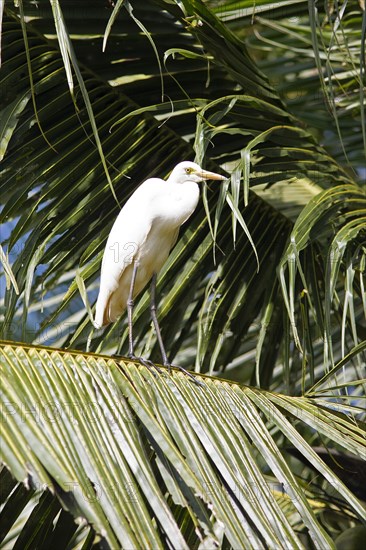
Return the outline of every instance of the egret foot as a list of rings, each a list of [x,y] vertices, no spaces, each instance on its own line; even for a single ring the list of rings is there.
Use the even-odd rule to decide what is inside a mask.
[[[203,387],[205,387],[205,384],[197,379],[191,372],[177,365],[173,365],[170,363],[166,362],[165,364],[164,362],[164,366],[168,367],[170,373],[172,367],[177,369],[182,372],[186,375],[197,385]]]
[[[159,374],[163,374],[163,371],[158,367],[151,361],[140,356],[135,356],[134,354],[130,354],[129,353],[128,358],[134,361],[137,361],[144,366],[148,368],[148,370],[154,374],[155,376],[155,372],[156,370]]]
[[[164,372],[151,361],[142,357],[136,356],[132,354],[129,354],[126,356],[121,355],[117,354],[114,354],[110,357],[117,359],[121,359],[125,360],[127,358],[140,363],[141,364],[147,367],[149,371],[156,375],[156,370],[160,375]]]

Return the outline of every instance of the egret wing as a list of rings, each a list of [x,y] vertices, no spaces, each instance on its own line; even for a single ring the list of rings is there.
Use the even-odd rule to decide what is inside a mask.
[[[145,182],[130,198],[123,207],[116,220],[109,235],[105,249],[102,262],[100,288],[96,306],[95,323],[96,329],[116,319],[116,315],[110,316],[109,305],[112,295],[118,291],[121,305],[119,315],[123,312],[126,306],[125,296],[128,295],[130,278],[124,277],[125,281],[124,288],[121,288],[121,280],[126,269],[132,268],[132,264],[137,257],[140,249],[150,231],[152,221],[148,211],[148,204],[146,204],[146,196],[141,192]]]

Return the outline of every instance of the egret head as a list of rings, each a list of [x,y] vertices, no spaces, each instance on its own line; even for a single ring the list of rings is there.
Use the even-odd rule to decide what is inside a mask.
[[[176,183],[195,182],[197,183],[204,180],[222,180],[226,179],[225,176],[220,175],[215,173],[204,170],[197,164],[193,162],[185,161],[178,164],[173,170],[171,174],[168,179],[169,182]]]

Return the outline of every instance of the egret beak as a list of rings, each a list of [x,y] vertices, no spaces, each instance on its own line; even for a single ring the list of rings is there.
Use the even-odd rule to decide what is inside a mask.
[[[199,171],[197,170],[196,174],[200,177],[205,180],[223,180],[227,179],[226,177],[215,173],[204,170]]]

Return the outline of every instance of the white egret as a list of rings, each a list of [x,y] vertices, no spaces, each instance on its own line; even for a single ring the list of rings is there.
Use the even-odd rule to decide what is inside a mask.
[[[225,180],[224,176],[203,170],[198,164],[186,161],[178,164],[166,181],[159,178],[151,178],[142,183],[124,205],[115,221],[108,238],[102,262],[100,288],[97,301],[94,325],[99,328],[117,320],[127,307],[129,334],[129,357],[139,361],[151,369],[153,363],[134,354],[134,347],[132,325],[134,299],[151,279],[151,315],[161,352],[164,366],[170,366],[162,339],[157,317],[155,295],[157,274],[162,267],[177,239],[180,226],[193,214],[199,199],[199,182],[203,180]],[[185,372],[191,376],[188,372],[181,368]]]

